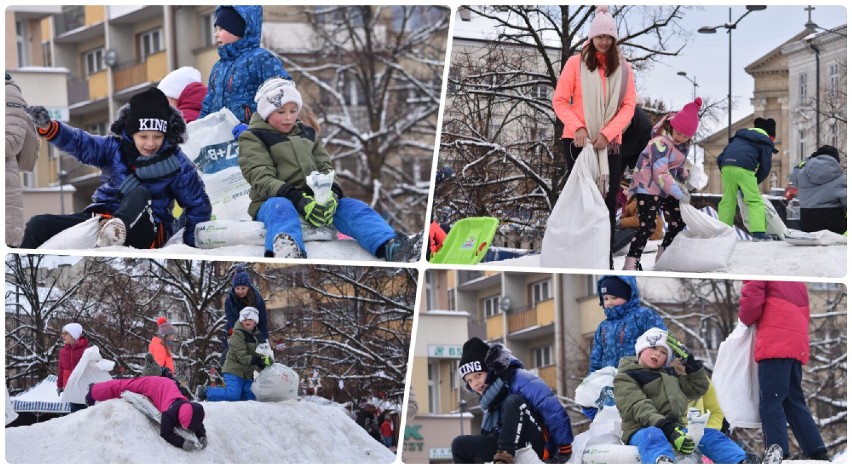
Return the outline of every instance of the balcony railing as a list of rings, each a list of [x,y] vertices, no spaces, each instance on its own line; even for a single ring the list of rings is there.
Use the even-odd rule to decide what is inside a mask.
[[[81,27],[85,25],[85,13],[84,6],[62,6],[63,11],[62,14],[55,16],[55,21],[56,35],[58,36]]]
[[[554,319],[554,302],[552,298],[541,302],[534,306],[524,306],[514,309],[508,313],[507,320],[507,325],[509,334],[536,326],[542,326],[552,323]]]
[[[117,65],[113,72],[113,82],[115,91],[120,91],[138,85],[142,83],[159,81],[166,73],[166,51],[161,51],[146,57],[142,60],[137,60]]]

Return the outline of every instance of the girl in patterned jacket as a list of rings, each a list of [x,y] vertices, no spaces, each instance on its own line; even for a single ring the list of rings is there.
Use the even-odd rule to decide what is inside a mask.
[[[27,224],[21,248],[36,248],[56,234],[93,217],[100,217],[101,223],[95,246],[128,246],[141,249],[161,248],[174,233],[173,207],[176,202],[182,207],[187,219],[183,235],[184,244],[195,246],[195,225],[210,219],[212,209],[201,178],[194,165],[178,146],[186,140],[186,124],[179,111],[171,107],[162,91],[152,87],[132,97],[127,105],[122,107],[110,128],[111,136],[93,135],[52,119],[44,106],[34,106],[25,108],[38,128],[39,134],[58,149],[71,155],[84,164],[99,168],[101,183],[92,196],[93,203],[79,213],[63,215],[39,215],[32,217]]]
[[[480,435],[462,435],[455,438],[452,443],[453,463],[479,463],[492,461],[496,463],[513,464],[516,450],[530,444],[539,458],[549,463],[565,463],[571,458],[573,435],[569,416],[546,382],[523,368],[523,364],[501,344],[488,345],[475,336],[464,344],[460,362],[459,373],[467,389],[480,395],[480,406],[484,412]]]
[[[666,116],[653,129],[655,136],[639,157],[629,191],[638,201],[638,213],[640,220],[640,226],[630,247],[622,270],[642,270],[640,260],[646,244],[656,227],[657,210],[662,209],[668,228],[657,254],[657,260],[681,230],[685,227],[680,211],[680,202],[689,202],[689,193],[684,184],[689,174],[688,163],[686,158],[692,138],[698,128],[699,112],[702,101],[700,97],[684,106],[680,112]]]

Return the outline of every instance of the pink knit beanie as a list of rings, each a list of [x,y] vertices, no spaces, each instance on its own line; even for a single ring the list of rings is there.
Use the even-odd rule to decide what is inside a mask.
[[[694,101],[686,104],[681,111],[669,120],[672,128],[677,131],[691,138],[697,130],[699,119],[699,111],[703,101],[699,96]]]
[[[617,27],[615,21],[605,5],[601,5],[596,8],[596,13],[592,21],[589,33],[589,38],[605,35],[612,36],[616,41],[618,37]]]

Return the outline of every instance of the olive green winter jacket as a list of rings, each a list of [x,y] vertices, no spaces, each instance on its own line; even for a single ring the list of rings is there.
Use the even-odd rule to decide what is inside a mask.
[[[710,382],[703,367],[690,374],[678,376],[672,368],[663,368],[656,370],[649,369],[639,364],[636,357],[623,357],[620,361],[618,371],[613,383],[615,402],[622,419],[622,440],[627,444],[634,433],[642,428],[656,426],[662,419],[669,419],[682,425],[688,406],[688,402],[699,398],[707,392]]]
[[[262,204],[268,199],[277,196],[281,187],[288,183],[300,192],[312,193],[305,178],[314,170],[325,173],[333,169],[331,158],[322,145],[314,129],[299,121],[287,135],[278,132],[255,112],[252,116],[248,129],[239,135],[239,165],[244,177],[251,187],[250,194],[251,203],[247,211],[254,219]]]
[[[254,352],[261,340],[261,334],[257,326],[254,330],[249,331],[238,321],[234,328],[231,336],[228,342],[229,346],[222,372],[232,374],[242,378],[250,380],[253,379],[253,372],[257,367],[251,364],[253,356],[260,356]]]

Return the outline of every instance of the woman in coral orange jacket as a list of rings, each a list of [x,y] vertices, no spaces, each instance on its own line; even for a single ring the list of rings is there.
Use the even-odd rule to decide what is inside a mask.
[[[635,112],[636,94],[632,69],[617,48],[618,34],[617,26],[606,6],[598,6],[589,31],[589,40],[582,48],[580,53],[569,58],[562,71],[555,90],[552,104],[557,117],[563,124],[563,153],[566,159],[568,174],[572,171],[575,162],[584,146],[590,144],[597,150],[600,179],[598,185],[605,198],[610,217],[611,233],[614,228],[616,197],[624,168],[619,153],[622,135],[630,124]]]

